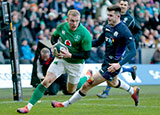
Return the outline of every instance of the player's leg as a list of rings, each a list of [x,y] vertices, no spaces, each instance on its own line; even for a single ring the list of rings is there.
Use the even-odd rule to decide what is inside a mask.
[[[41,98],[46,90],[56,79],[56,78],[55,74],[51,73],[52,72],[47,72],[47,74],[43,81],[38,85],[33,94],[30,100],[29,99],[29,104],[30,102],[33,106],[40,98],[41,100]]]
[[[61,103],[61,102],[52,101],[52,106],[56,108],[57,107],[66,107],[76,102],[86,95],[88,91],[89,90],[93,87],[105,81],[105,80],[98,71],[95,75],[94,73],[93,80],[94,81],[88,80],[86,81],[80,89],[81,90],[76,91],[70,99],[66,101]]]
[[[117,79],[118,76],[114,77],[115,78],[111,81],[107,81],[108,85],[116,88],[120,88],[126,90],[128,92],[130,92],[128,93],[132,95],[131,96],[135,102],[136,107],[137,106],[139,102],[139,88],[137,87],[132,87],[126,83],[122,80]]]
[[[137,79],[136,78],[136,72],[137,68],[134,64],[132,67],[123,67],[122,65],[121,69],[121,73],[126,72],[130,72],[133,80]]]
[[[87,80],[88,78],[86,76],[82,76],[84,77],[81,77],[79,82],[77,86],[77,89],[75,90],[79,90],[82,86]]]
[[[21,108],[17,109],[17,112],[22,113],[28,113],[36,102],[40,99],[41,99],[47,89],[56,78],[55,74],[48,72],[46,76],[42,82],[37,86],[31,98],[30,99],[28,104],[23,108]]]
[[[67,82],[67,90],[69,94],[72,94],[76,91],[78,83],[74,84],[69,82]]]
[[[80,79],[77,86],[76,90],[79,90],[82,86],[88,79],[92,74],[92,71],[90,70],[88,70],[84,76],[80,78]],[[73,93],[68,93],[67,89],[66,85],[67,86],[66,84],[64,87],[64,83],[62,84],[61,84],[63,91],[64,94],[67,95],[73,95]],[[68,85],[68,87],[69,87],[69,86]]]
[[[136,78],[136,72],[137,68],[134,64],[132,67],[124,67],[122,66],[120,71],[121,73],[126,72],[131,72],[132,79],[135,80]],[[102,93],[98,94],[96,95],[101,98],[105,98],[109,96],[109,94],[111,87],[107,85],[106,88]]]
[[[47,73],[44,79],[36,88],[32,96],[29,101],[29,102],[25,108],[19,108],[17,111],[17,112],[22,113],[28,113],[36,102],[40,99],[41,99],[44,94],[44,93],[51,84],[64,72],[63,63],[62,64],[61,60],[57,61],[59,60],[54,60],[51,64],[49,68],[48,69]],[[56,65],[55,62],[55,61],[56,61]]]
[[[65,61],[64,62],[65,70],[66,70],[68,77],[67,86],[67,90],[68,94],[73,95],[74,92],[76,91],[78,83],[79,83],[81,75],[82,75],[83,67],[84,69],[84,64],[72,64]]]
[[[111,87],[107,85],[106,88],[102,93],[96,95],[100,98],[105,98],[109,96],[109,93],[111,89]]]
[[[92,70],[88,70],[84,76],[82,77],[81,77],[76,90],[79,90],[82,86],[89,78],[91,76],[92,76],[93,73]]]

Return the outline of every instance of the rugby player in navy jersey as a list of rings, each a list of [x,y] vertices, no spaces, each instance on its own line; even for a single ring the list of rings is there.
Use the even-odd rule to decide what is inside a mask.
[[[106,45],[105,58],[100,70],[92,76],[84,84],[80,89],[81,90],[76,91],[70,99],[64,102],[62,102],[52,101],[51,103],[54,108],[61,107],[67,107],[72,104],[76,102],[86,95],[89,90],[95,86],[105,81],[107,81],[108,85],[115,88],[118,88],[126,90],[131,96],[135,102],[135,106],[138,106],[139,100],[139,90],[141,90],[137,87],[132,87],[127,84],[123,81],[117,78],[120,71],[121,66],[128,62],[130,59],[136,55],[136,49],[134,40],[132,35],[130,31],[126,25],[122,22],[120,20],[120,16],[121,10],[119,6],[115,5],[112,6],[107,7],[108,13],[108,23],[104,28],[102,33],[99,37],[99,38],[92,42],[93,47],[96,47],[100,45],[105,42]],[[122,55],[125,50],[126,46],[128,48],[129,52],[123,59],[121,59]]]
[[[120,5],[119,3],[121,10],[121,18],[120,18],[123,23],[125,23],[130,30],[133,35],[134,39],[135,39],[136,47],[137,49],[138,47],[138,45],[140,40],[141,32],[142,34],[141,28],[136,21],[131,13],[130,14],[129,7],[129,0],[120,0]],[[135,65],[131,67],[121,67],[121,73],[126,72],[131,72],[132,79],[135,80],[136,78],[136,71],[137,67]],[[96,95],[101,98],[105,98],[109,96],[109,93],[111,89],[111,87],[107,85],[105,89],[102,93]],[[127,54],[127,51],[126,52]]]

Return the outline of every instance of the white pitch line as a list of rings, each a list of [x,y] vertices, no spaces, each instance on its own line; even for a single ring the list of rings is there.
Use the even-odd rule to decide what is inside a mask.
[[[96,104],[96,106],[109,106],[122,107],[133,107],[135,105],[128,105],[114,104]],[[144,106],[139,105],[139,106],[136,107],[140,108],[160,108],[160,106]],[[92,105],[94,104],[84,103],[79,103],[81,104],[78,103],[76,104],[83,105]]]
[[[122,104],[124,105],[118,104],[109,104],[103,103],[105,104],[98,104],[97,102],[96,106],[109,106],[122,107],[132,107],[135,105],[126,105]],[[3,104],[8,103],[6,104],[11,103],[28,103],[28,101],[21,101],[23,102],[15,101],[3,101],[5,102],[0,102],[0,104]],[[151,105],[147,106],[139,105],[138,108],[160,108],[160,106],[149,106]],[[40,100],[40,101],[36,103],[48,103],[52,101],[49,100]],[[75,104],[82,105],[93,105],[93,103],[77,103]],[[90,99],[84,99],[87,100],[92,100]],[[59,100],[60,102],[64,100]],[[97,98],[97,100],[98,100],[98,99]],[[100,99],[99,98],[99,100],[100,100]]]

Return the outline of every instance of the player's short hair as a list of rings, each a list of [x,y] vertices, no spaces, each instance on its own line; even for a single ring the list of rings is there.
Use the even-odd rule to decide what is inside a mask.
[[[106,8],[108,9],[106,10],[110,11],[114,11],[118,13],[121,13],[121,9],[119,5],[113,5]]]
[[[40,51],[41,55],[43,54],[47,54],[48,52],[50,55],[50,50],[47,48],[42,48],[41,53]]]
[[[67,16],[71,15],[76,16],[80,16],[80,12],[78,10],[72,9],[73,10],[69,10],[67,14]]]
[[[131,0],[119,0],[121,1],[119,2],[124,1],[128,2],[129,5],[130,1]]]
[[[125,1],[129,2],[131,0],[119,0],[121,1]]]

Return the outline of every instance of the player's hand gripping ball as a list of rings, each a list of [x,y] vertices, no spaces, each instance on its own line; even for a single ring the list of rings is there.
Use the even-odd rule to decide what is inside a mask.
[[[53,55],[56,57],[60,58],[59,55],[61,52],[62,51],[66,52],[67,50],[66,46],[63,44],[59,42],[55,44],[54,44],[51,49]]]

